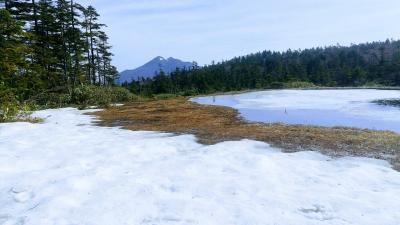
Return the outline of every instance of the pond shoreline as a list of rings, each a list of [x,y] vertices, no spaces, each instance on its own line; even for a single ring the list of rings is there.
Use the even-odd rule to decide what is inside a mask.
[[[362,90],[369,90],[367,89],[376,90],[400,90],[400,87],[389,86],[385,87],[376,87],[370,86],[372,87],[319,87],[299,88],[292,88],[272,89],[268,88],[260,89],[249,89],[238,91],[218,92],[213,93],[209,94],[201,94],[193,96],[190,96],[191,98],[198,97],[217,96],[232,95],[248,93],[264,91],[268,91],[289,90],[349,90],[353,89]]]
[[[358,156],[388,160],[396,170],[400,171],[400,135],[393,132],[341,127],[334,127],[330,128],[305,125],[290,125],[278,123],[251,123],[240,117],[238,111],[232,108],[221,106],[202,105],[192,102],[187,98],[177,98],[173,99],[144,101],[128,103],[124,106],[112,107],[103,111],[92,113],[100,119],[99,126],[119,126],[125,129],[167,132],[177,134],[194,134],[200,143],[210,145],[225,141],[247,139],[265,142],[286,152],[310,151],[317,151],[333,157]]]

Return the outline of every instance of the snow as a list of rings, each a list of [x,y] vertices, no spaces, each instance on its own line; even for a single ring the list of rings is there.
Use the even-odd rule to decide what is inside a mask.
[[[68,108],[35,112],[36,116],[46,118],[43,124],[16,123],[0,124],[0,225],[68,225],[175,224],[205,224],[209,225],[234,224],[242,225],[249,224],[336,224],[375,224],[398,225],[400,220],[400,173],[391,169],[387,162],[373,159],[348,157],[339,159],[333,159],[315,152],[283,153],[265,143],[248,140],[225,142],[209,146],[199,145],[193,136],[140,131],[135,132],[116,128],[96,127],[92,123],[95,119],[82,113],[95,110],[81,111]]]
[[[400,98],[400,90],[353,89],[339,90],[275,90],[244,93],[244,94],[201,97],[194,98],[193,101],[203,104],[208,104],[228,106],[238,109],[241,113],[243,117],[251,121],[264,122],[282,122],[292,124],[306,124],[326,126],[350,126],[364,128],[387,130],[391,130],[400,133],[400,109],[395,107],[378,105],[371,102],[380,99],[389,99]]]

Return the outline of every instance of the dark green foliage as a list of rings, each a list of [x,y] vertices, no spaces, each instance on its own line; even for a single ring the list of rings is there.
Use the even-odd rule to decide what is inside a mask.
[[[317,87],[317,86],[310,82],[298,81],[293,82],[285,83],[284,86],[286,88],[313,88]]]
[[[286,87],[285,83],[281,82],[272,82],[269,86],[269,88],[276,89],[282,89]]]
[[[65,107],[71,105],[72,99],[71,101],[71,96],[70,94],[58,93],[51,92],[49,93],[45,92],[39,94],[33,98],[30,99],[30,102],[34,102],[35,104],[40,106],[42,108],[56,108]]]
[[[86,8],[71,0],[8,0],[4,4],[0,4],[0,122],[22,120],[33,121],[29,116],[30,109],[41,108],[53,108],[71,106],[77,106],[84,108],[91,105],[98,106],[107,106],[112,102],[123,102],[136,98],[127,90],[120,87],[112,87],[117,72],[115,67],[111,65],[111,54],[107,35],[100,29],[105,26],[97,22],[99,16],[94,8],[90,6]]]
[[[17,115],[19,107],[19,103],[14,94],[10,89],[6,89],[5,87],[0,85],[0,122],[10,121],[12,119]]]
[[[82,85],[74,88],[71,93],[61,92],[44,92],[37,95],[31,98],[29,102],[42,108],[55,108],[71,106],[76,106],[82,109],[86,108],[90,106],[108,107],[111,103],[115,103],[117,102],[122,103],[138,99],[138,97],[125,88],[121,87],[104,87],[92,85]]]
[[[153,98],[157,100],[164,100],[168,99],[175,98],[178,96],[174,94],[156,94],[158,95],[154,95]]]
[[[33,118],[30,117],[31,113],[31,110],[34,109],[34,106],[24,102],[22,103],[18,100],[16,95],[14,94],[13,90],[6,87],[1,83],[0,84],[0,122],[26,121],[35,122],[39,122],[40,120]]]
[[[134,100],[137,100],[138,98],[137,96],[131,93],[128,89],[121,87],[112,87],[111,89],[110,87],[112,99],[112,102],[126,102]]]
[[[84,108],[91,105],[98,105],[103,107],[108,105],[111,101],[111,97],[107,89],[104,90],[95,86],[82,86],[74,89],[72,95],[72,102]]]
[[[11,89],[19,101],[32,100],[50,107],[63,106],[72,101],[68,98],[76,89],[87,85],[112,86],[117,72],[111,61],[111,54],[107,35],[101,30],[104,25],[98,23],[99,16],[94,8],[90,6],[86,8],[71,0],[8,0],[0,7],[0,83]]]
[[[159,74],[152,79],[142,79],[124,85],[137,94],[149,96],[160,93],[169,93],[183,95],[190,95],[264,88],[301,88],[317,86],[364,86],[372,83],[376,85],[391,86],[400,86],[400,41],[388,41],[382,42],[377,42],[355,45],[349,47],[335,46],[292,51],[278,52],[265,51],[206,66],[193,68],[186,70],[177,70],[168,76],[162,73]]]
[[[30,84],[34,84],[35,82],[28,83],[34,76],[34,74],[30,72],[32,65],[28,58],[32,51],[31,47],[24,44],[24,39],[28,36],[22,29],[22,24],[13,19],[7,10],[0,9],[0,82],[2,86],[19,90],[23,95],[26,91]]]
[[[111,103],[116,102],[121,102],[119,103],[135,100],[137,97],[129,92],[127,89],[119,87],[102,87],[91,85],[89,86],[87,85],[85,86],[78,87],[74,89],[72,95],[71,104],[77,105],[81,108],[85,108],[88,106],[93,106],[108,107]]]

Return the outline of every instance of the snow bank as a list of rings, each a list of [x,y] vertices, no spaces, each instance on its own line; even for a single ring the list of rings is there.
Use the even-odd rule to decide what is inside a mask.
[[[344,158],[335,160],[314,152],[304,152],[289,154],[280,152],[264,143],[247,140],[205,146],[198,144],[193,136],[188,135],[174,136],[169,134],[152,132],[135,132],[113,128],[98,127],[91,125],[93,118],[71,108],[41,111],[35,114],[47,119],[44,124],[15,123],[11,124],[0,124],[0,224],[5,225],[53,225],[102,224],[106,225],[137,224],[238,224],[242,225],[249,224],[373,224],[398,225],[400,220],[400,173],[393,170],[383,161],[361,158]]]

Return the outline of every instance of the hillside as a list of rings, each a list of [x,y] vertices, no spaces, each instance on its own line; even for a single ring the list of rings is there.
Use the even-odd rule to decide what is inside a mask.
[[[193,64],[190,62],[186,62],[170,57],[166,59],[160,56],[159,56],[144,64],[144,65],[132,70],[125,70],[119,74],[118,83],[131,82],[129,81],[136,80],[141,77],[146,78],[151,78],[155,76],[158,72],[162,71],[168,74],[174,71],[178,68],[182,69],[185,68],[189,69]]]

